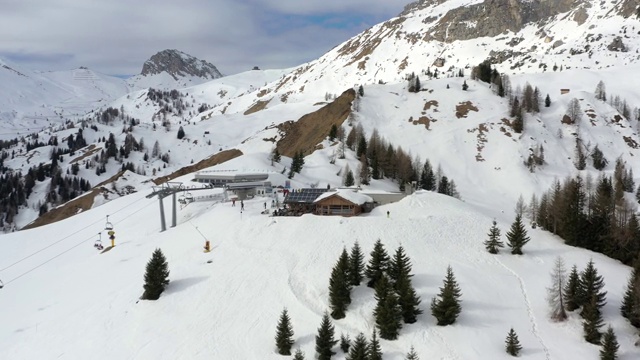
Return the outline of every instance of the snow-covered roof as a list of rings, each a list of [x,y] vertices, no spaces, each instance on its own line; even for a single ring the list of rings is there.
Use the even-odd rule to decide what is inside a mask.
[[[373,200],[370,196],[360,193],[355,190],[351,189],[339,189],[335,191],[329,191],[324,193],[317,198],[313,203],[316,203],[332,196],[338,196],[348,201],[358,205],[362,205],[368,202],[373,202]]]

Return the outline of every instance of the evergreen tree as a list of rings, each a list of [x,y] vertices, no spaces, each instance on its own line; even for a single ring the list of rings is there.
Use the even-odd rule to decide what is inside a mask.
[[[581,312],[581,316],[585,317],[584,313],[587,307],[592,305],[596,306],[596,310],[599,314],[601,308],[606,304],[606,291],[603,291],[604,285],[604,281],[602,276],[598,274],[592,259],[588,263],[586,268],[580,275],[580,285],[582,298],[581,303],[583,306],[583,311]]]
[[[617,340],[616,336],[611,326],[609,326],[603,337],[601,345],[602,345],[600,352],[600,360],[615,360],[618,358],[618,354],[619,344]]]
[[[490,231],[488,234],[488,239],[483,242],[488,252],[492,254],[499,254],[499,248],[504,247],[504,243],[499,239],[501,235],[500,230],[497,226],[497,222],[494,220],[492,223],[492,228],[491,226]]]
[[[349,352],[345,360],[368,360],[367,355],[368,342],[366,338],[362,332],[356,338],[353,344],[350,348]]]
[[[353,286],[358,286],[363,279],[365,266],[364,261],[364,255],[360,247],[360,246],[357,240],[353,246],[349,258],[349,272],[348,270],[350,285]]]
[[[345,171],[344,180],[343,179],[344,186],[349,187],[354,185],[355,181],[355,179],[353,173],[347,164],[345,167]]]
[[[452,324],[455,322],[461,311],[460,299],[461,295],[461,291],[458,285],[451,267],[448,265],[446,278],[443,280],[444,285],[440,288],[439,299],[433,298],[431,305],[431,310],[432,314],[437,320],[437,325],[443,326]]]
[[[158,247],[153,253],[151,258],[146,266],[146,272],[144,276],[145,284],[144,282],[144,292],[141,299],[145,300],[157,300],[165,289],[165,288],[169,283],[169,275],[168,264],[164,255]]]
[[[545,107],[550,107],[551,103],[551,100],[549,94],[547,94],[545,98]]]
[[[316,342],[315,350],[316,350],[318,360],[331,360],[332,355],[336,354],[332,351],[333,346],[335,346],[338,341],[334,339],[334,327],[327,312],[325,312],[323,316],[321,324],[318,329],[318,333],[315,338]]]
[[[351,345],[351,342],[348,334],[341,334],[340,341],[340,347],[343,352],[343,353],[347,354]]]
[[[185,133],[182,126],[180,126],[178,131],[177,134],[177,138],[179,139],[183,139],[185,135]]]
[[[600,344],[601,337],[602,335],[599,330],[603,325],[603,321],[601,313],[598,308],[595,301],[596,299],[594,296],[589,303],[585,303],[583,306],[582,316],[584,320],[583,323],[583,327],[584,337],[587,342],[598,345]]]
[[[406,323],[416,323],[418,315],[423,313],[418,307],[421,301],[411,283],[411,265],[410,260],[406,255],[402,246],[400,246],[391,260],[388,272],[390,279],[399,298],[399,302],[402,312],[403,321]]]
[[[295,353],[293,360],[305,360],[304,355],[304,353],[298,348]]]
[[[519,342],[518,337],[516,333],[513,328],[511,328],[507,336],[505,343],[506,343],[505,347],[507,353],[513,356],[518,356],[520,351],[521,351],[522,347]]]
[[[420,184],[422,189],[430,191],[435,191],[437,183],[433,169],[428,159],[424,163],[422,172],[420,178]]]
[[[408,360],[419,360],[419,358],[416,352],[415,351],[414,347],[412,346],[407,354],[405,359]]]
[[[331,311],[331,316],[335,319],[341,319],[345,317],[345,312],[348,306],[351,302],[350,292],[351,288],[348,271],[349,271],[349,258],[346,249],[344,249],[339,259],[333,269],[331,275],[329,289],[329,299]]]
[[[375,297],[377,304],[374,310],[374,314],[376,325],[380,332],[380,337],[387,340],[393,340],[397,339],[400,330],[402,326],[402,312],[398,302],[398,298],[391,285],[387,276],[383,274],[376,285],[375,292]]]
[[[278,149],[276,147],[273,151],[272,156],[273,161],[277,163],[279,163],[281,160],[281,154],[280,154]]]
[[[581,306],[581,300],[582,296],[581,294],[580,279],[579,274],[577,270],[577,266],[573,265],[567,281],[563,292],[565,308],[569,311],[573,311],[577,309]]]
[[[640,328],[640,305],[638,301],[640,298],[640,279],[637,270],[633,269],[628,281],[627,287],[623,297],[621,308],[620,308],[622,316],[629,320],[632,325],[637,328]]]
[[[335,124],[333,124],[330,129],[328,136],[330,141],[334,141],[335,137],[336,138],[338,131],[337,125]]]
[[[360,85],[358,89],[358,93],[360,97],[364,96],[364,90],[362,85]]]
[[[551,318],[556,321],[563,321],[567,319],[567,316],[564,304],[564,288],[566,285],[566,271],[564,261],[559,255],[556,259],[551,275],[552,281],[551,286],[547,288],[547,300],[550,307]]]
[[[575,157],[574,164],[577,170],[584,170],[586,167],[586,157],[584,153],[581,139],[578,137],[576,138]]]
[[[466,79],[463,83],[462,88],[463,92],[464,91],[468,90],[468,84],[466,83]]]
[[[370,279],[367,284],[368,287],[375,288],[378,281],[383,275],[387,270],[390,260],[388,255],[380,239],[378,239],[374,245],[374,249],[370,254],[371,258],[365,269],[365,276]]]
[[[591,155],[593,162],[593,166],[598,170],[603,170],[606,166],[608,162],[599,148],[598,145],[596,145]]]
[[[529,242],[530,239],[527,235],[526,230],[522,221],[522,215],[517,215],[509,231],[506,235],[507,239],[507,245],[512,249],[511,254],[522,255],[522,249],[525,244]]]
[[[441,194],[449,195],[451,194],[451,190],[449,182],[447,176],[442,176],[438,184],[438,187],[437,192]]]
[[[636,191],[636,195],[635,196],[638,203],[640,203],[640,185],[639,185]]]
[[[369,360],[382,360],[382,352],[380,344],[377,336],[377,332],[375,328],[374,327],[372,338],[367,351],[368,359]]]
[[[278,354],[283,355],[291,355],[291,349],[294,342],[293,337],[294,334],[289,316],[286,307],[282,312],[278,323],[277,328],[275,340],[276,342],[276,346],[278,350]]]

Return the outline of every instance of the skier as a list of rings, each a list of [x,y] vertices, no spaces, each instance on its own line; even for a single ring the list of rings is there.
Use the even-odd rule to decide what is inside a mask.
[[[390,218],[390,211],[387,211],[387,218]]]
[[[241,207],[241,211],[245,210],[244,209],[244,204],[242,199],[240,202]]]
[[[264,208],[266,211],[267,207],[267,202],[264,202]]]
[[[235,207],[235,200],[236,202],[235,198],[233,199],[232,200],[232,207]]]

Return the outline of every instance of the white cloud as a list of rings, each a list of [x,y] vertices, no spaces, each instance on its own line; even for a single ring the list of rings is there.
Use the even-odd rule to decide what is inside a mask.
[[[4,4],[0,16],[0,56],[9,58],[26,66],[42,70],[68,69],[83,65],[109,74],[134,74],[139,72],[144,61],[159,50],[174,48],[211,62],[226,74],[247,70],[256,65],[262,68],[289,67],[319,57],[327,50],[367,27],[398,14],[405,4],[379,0],[351,0],[347,1],[329,0],[250,0],[241,2],[230,0],[157,0],[153,2],[129,0],[96,0],[89,2],[70,0],[23,0]]]

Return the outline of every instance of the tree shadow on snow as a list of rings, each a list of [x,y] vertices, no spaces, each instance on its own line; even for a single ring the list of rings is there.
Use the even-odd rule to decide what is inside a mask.
[[[199,277],[192,277],[181,279],[174,280],[170,281],[165,290],[166,294],[176,293],[185,290],[190,287],[206,280],[208,277],[201,276]]]

